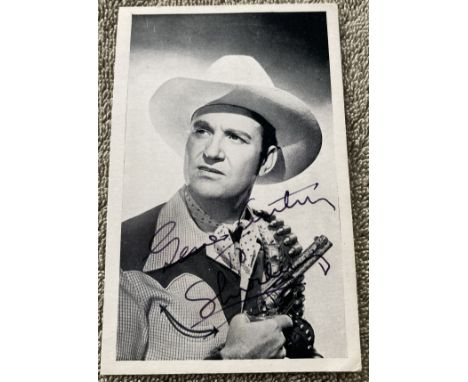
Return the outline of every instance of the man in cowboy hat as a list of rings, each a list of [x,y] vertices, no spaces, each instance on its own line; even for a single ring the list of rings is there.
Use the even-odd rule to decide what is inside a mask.
[[[273,315],[271,319],[257,320],[251,315],[259,312],[259,302],[266,291],[262,289],[266,279],[273,277],[272,270],[282,256],[298,254],[301,250],[296,238],[284,224],[273,216],[251,209],[248,204],[254,184],[281,182],[298,175],[314,161],[321,149],[321,133],[318,123],[306,104],[291,94],[275,87],[269,76],[255,59],[245,56],[225,56],[213,63],[203,79],[173,78],[159,87],[150,101],[150,113],[153,124],[166,142],[180,153],[185,151],[184,174],[186,183],[168,202],[122,223],[120,293],[117,359],[203,359],[282,358],[286,355],[283,331],[294,324],[287,315]],[[302,298],[296,302],[295,315],[302,316]],[[303,286],[296,285],[297,292]]]

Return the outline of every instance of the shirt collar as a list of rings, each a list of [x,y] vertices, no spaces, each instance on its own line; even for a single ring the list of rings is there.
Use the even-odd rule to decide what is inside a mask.
[[[214,236],[214,230],[204,231],[198,226],[189,211],[185,199],[185,187],[183,187],[163,206],[155,224],[155,234],[151,247],[154,251],[149,256],[144,266],[143,271],[148,272],[166,267],[168,265],[173,264],[186,257],[191,255],[206,244],[206,252],[207,256],[224,266],[236,272],[233,268],[230,259],[226,256],[220,256],[216,251],[213,239],[218,240],[217,243],[222,245],[224,235],[220,237]],[[232,242],[231,237],[226,237],[226,242]]]
[[[184,187],[183,190],[186,205],[190,214],[195,222],[203,231],[208,232],[214,232],[221,224],[221,223],[210,217],[199,205],[194,199],[189,192],[188,187]]]
[[[153,251],[148,258],[143,269],[146,272],[162,268],[166,266],[177,262],[191,253],[196,249],[201,247],[206,243],[210,243],[211,241],[208,233],[202,231],[195,223],[188,211],[185,202],[182,188],[163,206],[155,224],[155,234],[152,246]]]
[[[241,287],[246,289],[260,246],[256,238],[261,237],[264,243],[274,243],[274,239],[265,221],[257,219],[255,213],[247,206],[244,216],[251,220],[242,220],[234,224],[243,224],[249,228],[243,230],[241,244],[245,244],[252,239],[255,243],[253,250],[250,254],[249,260],[244,262],[240,270],[233,265],[227,250],[220,255],[217,246],[222,245],[228,247],[233,244],[230,235],[213,235],[214,231],[204,232],[196,223],[189,211],[185,196],[185,187],[183,187],[164,205],[155,224],[155,236],[152,244],[153,252],[149,256],[142,271],[147,272],[166,267],[167,265],[175,263],[206,245],[205,255],[241,276]],[[229,226],[222,224],[216,228],[216,232],[226,232]],[[220,240],[222,236],[226,237],[226,241]],[[213,242],[214,237],[218,242]]]
[[[253,213],[248,205],[245,208],[242,214],[240,220],[232,224],[228,224],[220,222],[210,216],[202,208],[194,199],[191,195],[186,185],[183,189],[184,198],[189,212],[195,222],[199,228],[205,232],[215,232],[220,226],[224,224],[232,231],[236,229],[239,223],[242,223],[244,226],[252,224],[251,221],[253,218]]]

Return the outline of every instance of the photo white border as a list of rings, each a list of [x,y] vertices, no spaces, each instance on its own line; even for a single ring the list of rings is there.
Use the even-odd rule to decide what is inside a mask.
[[[101,375],[134,374],[177,374],[200,373],[236,373],[265,372],[361,371],[361,361],[354,248],[347,151],[338,16],[337,6],[333,4],[297,4],[287,5],[194,6],[186,7],[121,7],[119,11],[115,65],[108,195],[104,302],[101,359]],[[167,14],[244,13],[247,12],[326,12],[330,63],[330,68],[336,165],[344,268],[344,284],[347,345],[347,358],[257,360],[150,361],[116,361],[116,347],[119,277],[120,239],[123,183],[127,92],[132,16],[137,15]]]

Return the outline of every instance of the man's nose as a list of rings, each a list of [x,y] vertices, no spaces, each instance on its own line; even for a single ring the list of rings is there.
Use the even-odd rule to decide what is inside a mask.
[[[212,161],[219,161],[224,160],[225,156],[222,146],[221,138],[214,136],[207,145],[204,150],[203,153],[205,160]]]

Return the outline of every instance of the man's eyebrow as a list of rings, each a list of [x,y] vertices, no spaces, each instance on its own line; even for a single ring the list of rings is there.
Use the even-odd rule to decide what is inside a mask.
[[[198,120],[194,122],[192,126],[194,128],[198,128],[205,129],[211,131],[213,131],[213,129],[209,123],[205,121],[201,120]]]
[[[247,133],[246,132],[234,129],[225,129],[224,131],[225,133],[229,133],[240,136],[241,137],[250,141],[251,139],[252,141],[252,137]]]

